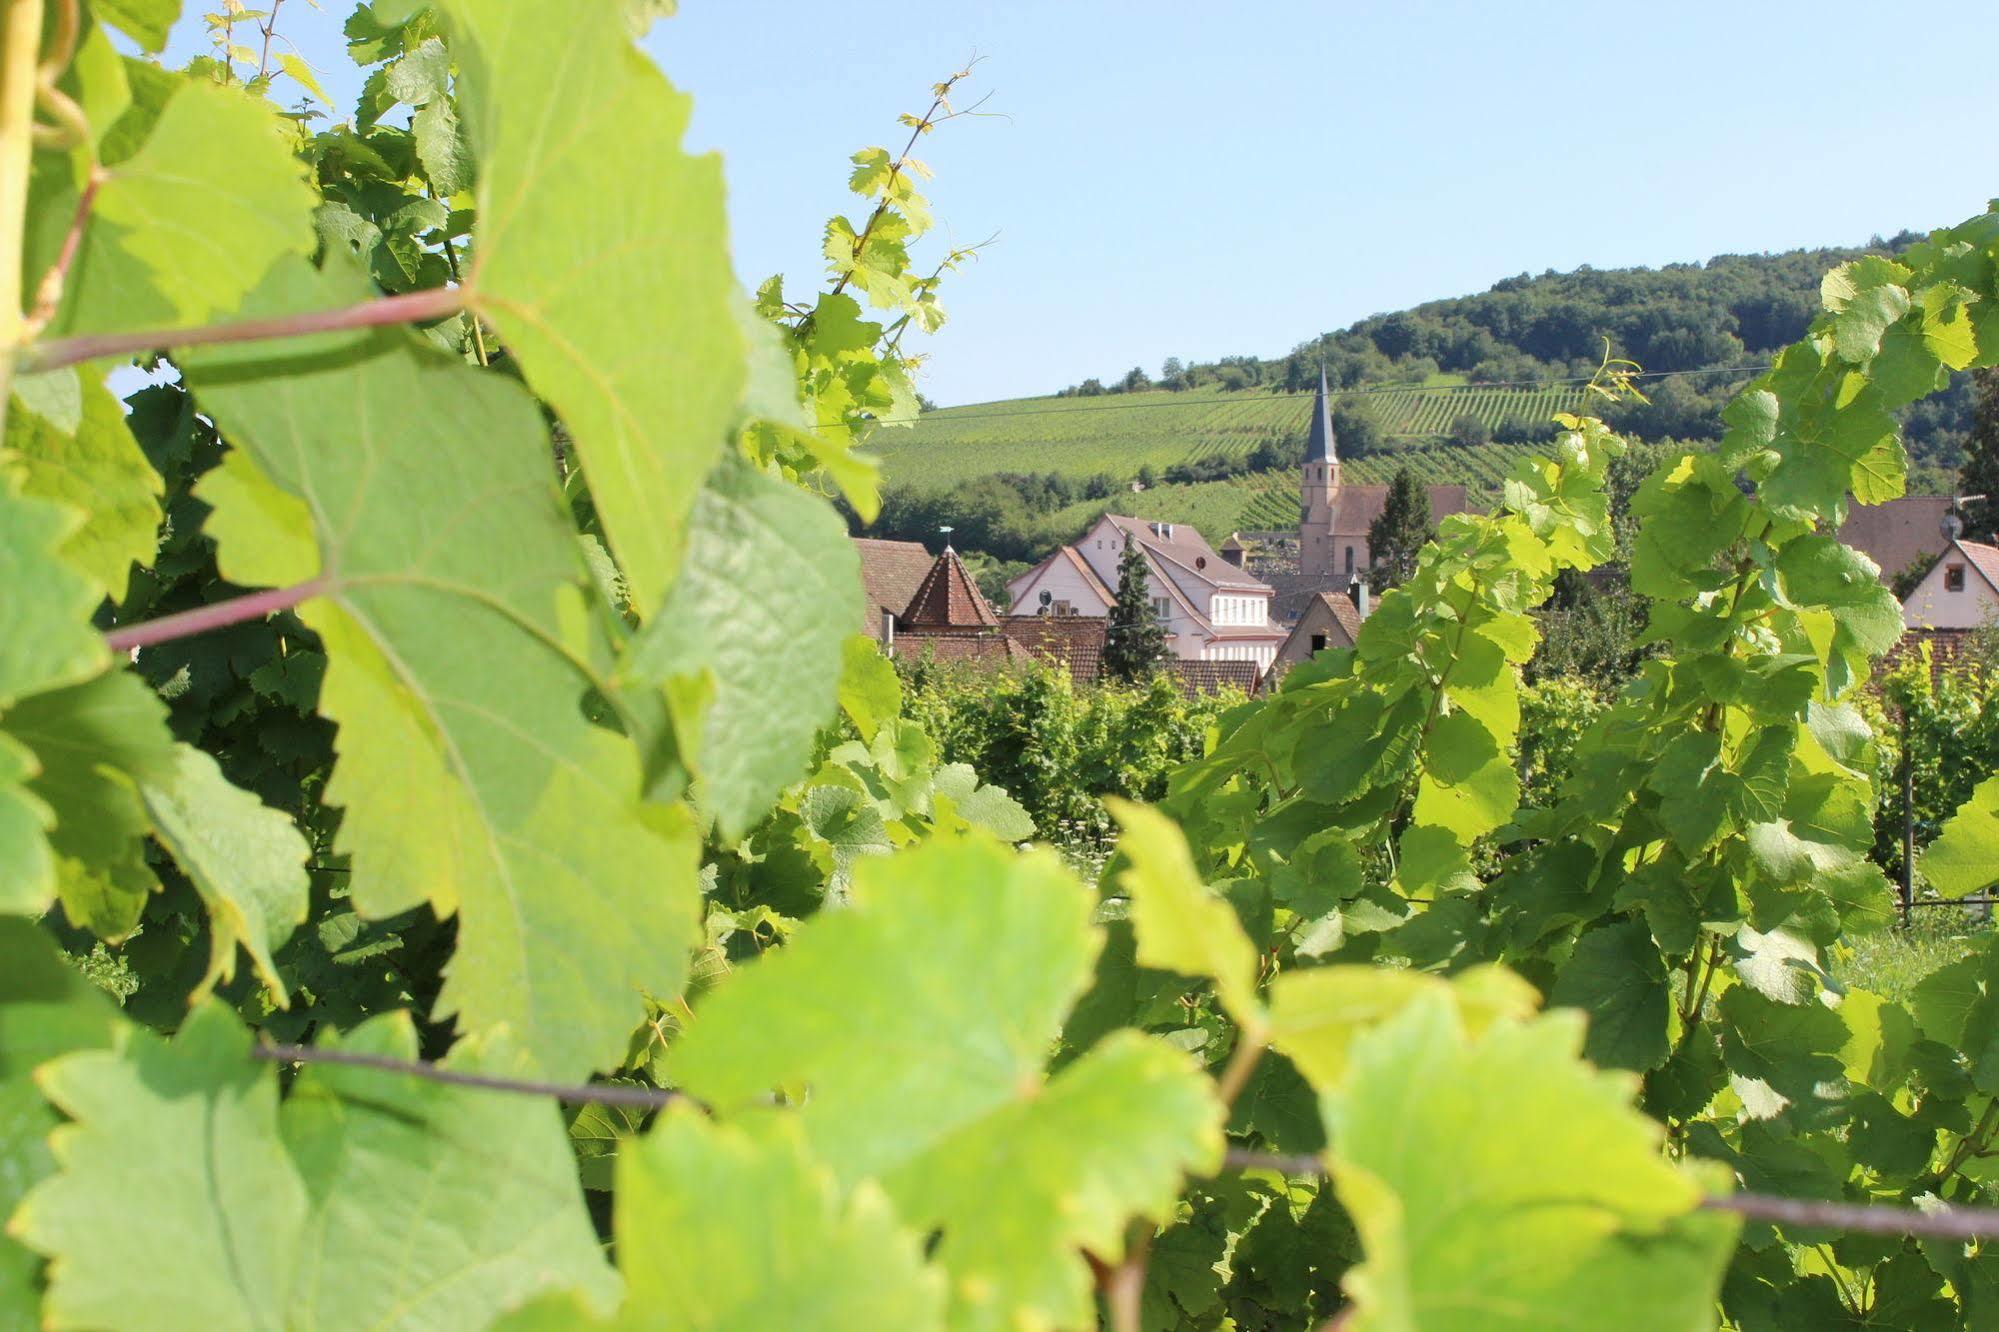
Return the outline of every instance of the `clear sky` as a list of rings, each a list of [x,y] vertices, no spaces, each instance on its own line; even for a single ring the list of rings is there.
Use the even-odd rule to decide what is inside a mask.
[[[1838,244],[1959,221],[1999,193],[1999,150],[1988,54],[1999,47],[1999,7],[1986,0],[1939,0],[1893,9],[1841,0],[1649,4],[1252,0],[1234,5],[1031,0],[829,5],[798,0],[686,0],[645,42],[671,78],[697,98],[690,145],[724,154],[738,272],[746,287],[783,270],[795,292],[818,280],[823,219],[858,202],[844,192],[848,154],[866,145],[902,146],[896,113],[924,109],[927,86],[975,53],[983,57],[968,91],[1006,118],[955,120],[917,150],[938,174],[930,192],[942,230],[961,241],[999,240],[943,293],[952,321],[931,342],[925,393],[945,405],[1051,391],[1085,377],[1231,353],[1282,354],[1299,341],[1376,312],[1482,289],[1518,271],[1659,264],[1737,252]],[[339,36],[344,1],[291,2],[279,20],[348,114],[357,85]],[[169,55],[201,49],[190,23]]]

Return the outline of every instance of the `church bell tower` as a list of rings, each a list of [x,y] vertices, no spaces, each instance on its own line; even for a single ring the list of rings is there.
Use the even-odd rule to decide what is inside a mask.
[[[1323,364],[1312,410],[1303,464],[1301,490],[1302,510],[1301,521],[1308,550],[1311,532],[1325,533],[1330,529],[1336,495],[1341,485],[1341,465],[1337,455],[1336,440],[1330,417],[1326,376]]]

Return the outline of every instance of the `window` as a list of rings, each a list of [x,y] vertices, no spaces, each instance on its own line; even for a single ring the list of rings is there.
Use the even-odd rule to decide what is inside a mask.
[[[1355,546],[1349,544],[1345,550],[1345,572],[1350,575],[1354,572],[1356,556]]]
[[[1327,647],[1327,635],[1323,633],[1315,633],[1310,636],[1311,652],[1316,653],[1323,650]]]
[[[1156,597],[1151,600],[1156,618],[1163,622],[1170,620],[1171,608],[1170,599],[1165,597]]]
[[[1055,600],[1052,605],[1052,613],[1057,616],[1067,616],[1075,614],[1072,604],[1066,600]]]
[[[1946,565],[1944,584],[1946,592],[1961,592],[1965,590],[1966,583],[1965,572],[1965,566],[1961,564]]]

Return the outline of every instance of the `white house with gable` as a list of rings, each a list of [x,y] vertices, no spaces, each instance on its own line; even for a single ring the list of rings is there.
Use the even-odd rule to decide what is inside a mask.
[[[1905,623],[1912,628],[1971,629],[1999,620],[1999,546],[1954,539],[1902,603]]]
[[[1114,601],[1119,562],[1128,539],[1136,544],[1145,558],[1151,601],[1166,631],[1168,652],[1185,660],[1246,661],[1266,670],[1287,635],[1270,620],[1274,590],[1216,551],[1192,526],[1106,514],[1075,544],[1062,547],[1008,584],[1012,615],[1107,616]]]

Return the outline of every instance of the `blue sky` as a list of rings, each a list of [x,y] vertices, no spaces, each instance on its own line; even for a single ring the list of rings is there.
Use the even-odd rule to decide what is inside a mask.
[[[1876,3],[1362,3],[1255,0],[1235,6],[1032,1],[836,6],[787,0],[682,0],[682,14],[657,26],[645,43],[671,78],[697,98],[689,145],[724,154],[738,273],[747,287],[780,270],[796,291],[817,280],[823,219],[856,203],[843,191],[849,153],[867,145],[901,146],[894,115],[923,108],[927,86],[975,53],[985,58],[968,88],[1006,118],[955,120],[917,150],[938,173],[930,192],[941,226],[959,240],[999,239],[944,292],[952,322],[930,342],[925,392],[947,405],[1050,391],[1085,377],[1231,353],[1282,354],[1298,341],[1372,313],[1478,290],[1519,271],[1668,263],[1724,253],[1836,244],[1959,221],[1999,193],[1999,142],[1983,131],[1994,108],[1983,53],[1999,48],[1999,6],[1968,0],[1898,10],[1924,34],[1912,50]],[[348,6],[329,0],[321,12],[291,0],[279,20],[347,113],[357,86],[338,31]],[[169,55],[195,54],[201,38],[190,23]]]

